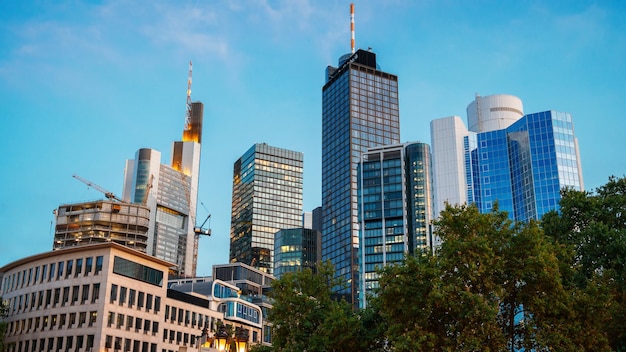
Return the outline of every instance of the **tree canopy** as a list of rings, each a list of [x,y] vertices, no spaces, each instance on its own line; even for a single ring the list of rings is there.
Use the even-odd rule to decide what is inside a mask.
[[[626,179],[611,178],[594,192],[563,191],[559,209],[547,213],[541,221],[515,222],[496,207],[489,213],[481,214],[474,205],[447,206],[433,226],[443,243],[436,254],[425,253],[406,257],[401,263],[380,268],[380,287],[368,301],[368,309],[355,311],[348,302],[333,299],[331,288],[342,283],[334,281],[333,268],[328,262],[320,265],[316,273],[309,270],[288,274],[273,283],[274,306],[269,317],[274,326],[272,351],[515,351],[523,350],[550,351],[626,351],[626,185]]]

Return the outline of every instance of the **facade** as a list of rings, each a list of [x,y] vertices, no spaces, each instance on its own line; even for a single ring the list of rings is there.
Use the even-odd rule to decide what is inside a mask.
[[[142,252],[147,250],[150,213],[149,208],[140,204],[132,204],[107,200],[98,200],[89,202],[61,205],[55,212],[56,222],[53,248],[58,249],[80,245],[109,242],[114,242]]]
[[[386,265],[401,262],[405,254],[413,254],[434,251],[434,241],[430,224],[433,217],[430,147],[425,143],[415,142],[370,148],[363,156],[359,168],[359,216],[361,223],[360,242],[361,286],[360,306],[365,308],[368,296],[378,287],[378,275],[376,270]]]
[[[127,160],[124,175],[124,188],[122,198],[125,202],[146,205],[150,210],[150,223],[148,237],[147,253],[177,265],[171,269],[175,275],[186,277],[195,276],[197,266],[198,236],[194,231],[196,220],[201,145],[203,110],[203,104],[199,102],[191,103],[190,122],[183,131],[183,140],[173,142],[170,164],[161,164],[161,153],[153,149],[143,148],[137,151],[134,159]]]
[[[321,232],[312,229],[301,227],[303,228],[283,229],[279,230],[275,235],[274,264],[274,276],[279,279],[287,272],[293,272],[308,268],[314,271],[316,270],[316,264],[321,261]]]
[[[213,265],[213,277],[170,280],[169,285],[173,290],[206,296],[218,296],[223,298],[215,308],[222,313],[227,321],[241,322],[263,329],[260,331],[256,330],[252,331],[251,339],[252,343],[271,344],[271,326],[267,320],[267,316],[272,307],[265,291],[271,287],[274,277],[260,270],[242,263],[229,263],[231,264]]]
[[[259,269],[269,274],[273,273],[274,241],[274,234],[280,229],[297,227],[301,224],[303,179],[303,153],[270,146],[264,143],[256,143],[243,156],[234,163],[230,241],[230,263],[240,262]]]
[[[10,352],[66,350],[79,351],[111,351],[168,352],[198,349],[197,339],[205,327],[214,332],[217,323],[247,328],[250,338],[258,337],[256,343],[260,343],[262,320],[258,313],[260,308],[252,308],[257,312],[258,322],[241,319],[222,308],[235,298],[225,294],[229,288],[236,291],[236,286],[223,283],[209,297],[167,289],[168,270],[173,264],[131,249],[113,242],[99,244],[70,247],[28,257],[6,265],[0,269],[0,294],[9,303],[8,328],[5,340]]]
[[[400,142],[400,129],[398,103],[398,76],[381,71],[376,63],[376,54],[370,51],[358,50],[354,53],[342,56],[337,67],[328,66],[326,70],[326,82],[322,90],[322,222],[322,260],[330,260],[334,266],[337,275],[347,283],[348,288],[335,288],[336,292],[341,294],[355,304],[358,300],[358,263],[359,231],[357,188],[357,167],[367,148],[383,145],[396,144]]]
[[[0,268],[2,280],[1,294],[9,303],[8,329],[6,340],[10,351],[70,350],[81,351],[179,351],[184,348],[197,349],[197,339],[205,327],[214,332],[219,322],[229,325],[236,325],[248,329],[251,343],[260,343],[263,320],[258,306],[246,303],[249,308],[246,312],[256,312],[257,320],[239,318],[237,303],[245,302],[236,297],[237,286],[217,281],[210,295],[204,296],[168,289],[166,283],[169,268],[172,264],[110,242],[101,244],[68,248],[46,253],[23,259]]]
[[[548,211],[558,208],[561,188],[568,187],[578,190],[584,190],[578,145],[574,132],[571,115],[562,112],[548,111],[524,115],[521,102],[518,98],[504,95],[478,97],[467,107],[468,119],[471,127],[468,131],[457,116],[431,121],[431,133],[433,148],[436,210],[437,214],[443,209],[445,201],[452,204],[475,203],[482,212],[488,212],[497,203],[500,210],[507,211],[511,219],[522,221],[539,218]]]

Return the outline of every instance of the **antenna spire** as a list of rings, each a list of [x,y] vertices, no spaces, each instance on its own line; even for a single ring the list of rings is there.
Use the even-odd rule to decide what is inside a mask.
[[[350,6],[350,20],[351,40],[351,53],[355,53],[355,37],[354,18],[354,3],[351,3]]]
[[[192,77],[192,62],[190,59],[189,64],[188,82],[187,93],[186,108],[185,125],[184,130],[188,132],[191,128],[191,117],[192,111],[191,113],[192,107],[191,95]]]

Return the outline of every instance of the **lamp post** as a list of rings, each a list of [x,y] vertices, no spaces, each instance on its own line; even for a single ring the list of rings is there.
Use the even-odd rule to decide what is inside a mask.
[[[236,352],[247,352],[248,350],[248,343],[249,333],[247,329],[241,327],[237,327],[235,331],[234,343],[235,343],[236,348]]]
[[[248,352],[248,341],[249,335],[248,330],[242,327],[236,327],[235,330],[234,337],[232,338],[225,325],[221,325],[218,329],[214,336],[215,346],[218,351],[227,351],[230,349],[231,345],[235,347],[236,352]]]

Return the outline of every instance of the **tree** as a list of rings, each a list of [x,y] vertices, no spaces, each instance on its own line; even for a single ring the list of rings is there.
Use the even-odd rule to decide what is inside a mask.
[[[387,266],[381,271],[380,288],[377,298],[381,313],[388,325],[387,335],[395,351],[513,351],[523,348],[527,350],[542,350],[548,347],[554,351],[591,350],[598,351],[606,350],[606,345],[595,333],[586,340],[599,343],[591,349],[580,343],[578,322],[569,320],[577,292],[566,290],[562,283],[557,246],[544,235],[537,222],[516,223],[509,220],[507,213],[499,211],[496,206],[491,213],[482,214],[473,206],[447,206],[435,224],[438,236],[442,237],[443,243],[436,256],[428,254],[407,257],[401,265]]]
[[[344,300],[335,300],[332,295],[331,288],[341,284],[334,276],[334,270],[330,262],[319,264],[315,273],[309,269],[286,274],[278,280],[274,281],[269,295],[273,300],[273,307],[269,314],[269,320],[273,325],[273,335],[272,342],[274,351],[292,351],[323,352],[358,351],[365,350],[368,343],[363,337],[363,333],[360,314],[352,309],[352,305]]]
[[[568,189],[562,191],[559,210],[551,212],[543,216],[542,225],[546,234],[551,237],[560,248],[561,270],[566,273],[565,285],[578,291],[581,304],[585,309],[577,312],[578,318],[587,322],[586,330],[601,331],[606,337],[612,349],[626,351],[626,266],[626,179],[611,176],[605,185],[598,187],[595,192],[587,192]]]
[[[7,322],[2,321],[1,322],[2,318],[6,318],[8,316],[8,312],[9,308],[7,303],[1,296],[0,299],[0,351],[5,351],[6,347],[4,341],[8,326]]]

